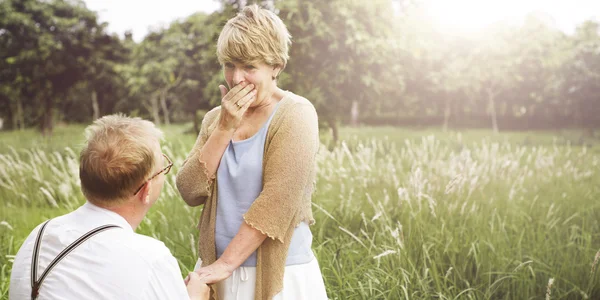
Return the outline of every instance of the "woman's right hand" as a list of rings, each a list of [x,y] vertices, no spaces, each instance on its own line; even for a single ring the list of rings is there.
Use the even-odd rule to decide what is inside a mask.
[[[219,129],[226,131],[234,130],[238,128],[244,114],[248,108],[256,98],[256,94],[257,92],[253,84],[249,84],[245,82],[242,82],[228,91],[225,86],[221,85],[219,87],[222,95],[221,110],[219,122]]]

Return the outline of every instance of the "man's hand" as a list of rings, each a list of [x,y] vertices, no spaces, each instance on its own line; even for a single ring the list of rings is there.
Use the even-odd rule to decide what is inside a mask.
[[[210,288],[200,279],[199,275],[194,272],[192,272],[186,277],[185,282],[190,300],[208,300],[210,295]]]

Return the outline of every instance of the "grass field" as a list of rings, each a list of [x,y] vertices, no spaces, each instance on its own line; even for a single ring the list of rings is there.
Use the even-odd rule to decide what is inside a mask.
[[[319,260],[329,297],[338,299],[600,299],[600,155],[600,143],[576,131],[503,133],[499,135],[483,130],[444,133],[436,129],[344,128],[341,133],[342,143],[331,151],[323,147],[318,156],[318,182],[313,209],[317,223],[312,228],[314,236],[313,248]],[[83,126],[60,127],[52,139],[41,138],[34,131],[0,132],[0,299],[7,299],[12,258],[29,232],[42,221],[71,211],[85,201],[79,189],[77,156],[83,140]],[[184,126],[165,127],[166,140],[162,149],[175,161],[175,170],[169,175],[160,199],[137,231],[165,242],[179,262],[183,273],[187,273],[195,261],[197,231],[195,227],[201,209],[187,207],[179,197],[174,184],[176,170],[193,144],[195,136],[183,134]],[[324,133],[322,142],[327,143],[329,137]]]

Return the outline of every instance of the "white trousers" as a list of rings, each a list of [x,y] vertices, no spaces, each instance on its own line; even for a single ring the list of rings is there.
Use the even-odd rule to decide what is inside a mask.
[[[305,264],[286,266],[284,273],[283,290],[272,298],[274,300],[328,300],[324,283],[317,259],[315,258],[310,262]],[[245,267],[241,266],[234,270],[230,277],[217,284],[217,292],[220,300],[254,300],[256,276],[256,267]]]

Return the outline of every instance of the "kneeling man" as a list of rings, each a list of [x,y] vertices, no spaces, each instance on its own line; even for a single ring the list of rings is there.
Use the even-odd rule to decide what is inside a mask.
[[[87,128],[87,141],[80,155],[80,171],[81,189],[87,200],[85,204],[71,213],[52,219],[37,226],[26,239],[15,257],[12,269],[9,293],[9,299],[203,299],[208,299],[208,288],[193,271],[185,285],[177,262],[163,242],[134,232],[144,218],[150,207],[157,201],[167,174],[173,165],[169,158],[162,153],[160,145],[162,134],[151,122],[119,115],[113,115],[100,118]]]

